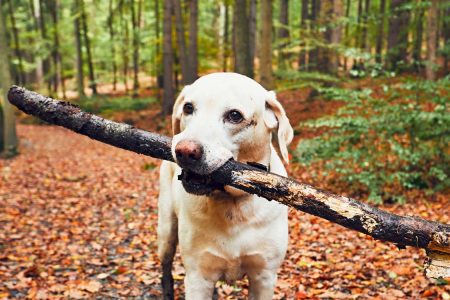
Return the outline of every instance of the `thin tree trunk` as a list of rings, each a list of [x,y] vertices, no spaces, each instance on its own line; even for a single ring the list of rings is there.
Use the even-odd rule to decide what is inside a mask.
[[[222,70],[223,72],[227,72],[228,68],[228,62],[230,51],[230,47],[229,42],[230,44],[229,33],[230,14],[229,3],[225,0],[224,7],[225,10],[224,15],[224,22],[223,43],[223,53]]]
[[[436,55],[436,49],[437,29],[438,25],[437,21],[438,17],[437,18],[438,12],[439,0],[431,0],[431,5],[428,11],[427,26],[427,52],[426,75],[427,80],[436,80],[436,68],[437,64]]]
[[[44,5],[44,0],[38,0],[39,2],[39,9],[40,13],[39,18],[40,22],[39,23],[40,25],[41,37],[44,42],[47,41],[47,30],[45,21],[46,19],[44,16],[44,12],[46,11]],[[51,85],[52,79],[51,81],[51,76],[49,76],[50,70],[50,57],[48,56],[44,58],[43,63],[43,73],[44,73],[47,80],[47,89],[49,93],[50,95],[51,93]]]
[[[346,42],[346,46],[349,47],[350,47],[351,43],[351,38],[349,37],[350,13],[351,4],[351,0],[347,0],[346,3],[346,9],[345,16],[347,21],[346,22],[344,36]],[[348,68],[347,66],[348,60],[347,55],[345,55],[343,65],[344,65],[344,69],[346,72]],[[384,1],[386,0],[382,0],[380,1]]]
[[[332,3],[333,7],[332,18],[334,24],[331,29],[330,38],[330,42],[332,46],[329,50],[329,58],[330,64],[329,69],[331,74],[337,74],[339,66],[339,55],[336,49],[341,42],[342,36],[342,27],[339,22],[343,14],[343,0],[333,0]]]
[[[132,23],[133,43],[133,97],[137,97],[139,93],[139,80],[138,76],[139,70],[139,54],[140,32],[141,15],[142,9],[142,0],[138,0],[137,3],[138,7],[137,12],[135,6],[137,1],[133,1],[130,3],[131,9],[131,19]]]
[[[194,82],[198,77],[198,70],[199,66],[198,59],[198,0],[189,0],[189,10],[190,14],[189,21],[189,47],[188,45],[189,68],[190,74],[188,83]]]
[[[320,16],[319,20],[319,24],[326,27],[324,34],[324,40],[329,46],[325,47],[321,47],[319,59],[318,64],[318,70],[324,72],[335,74],[338,72],[338,68],[339,64],[337,52],[333,49],[338,45],[340,41],[341,35],[341,27],[337,25],[338,18],[342,17],[342,3],[338,0],[323,0],[321,4]]]
[[[280,8],[279,19],[280,27],[278,31],[278,68],[282,69],[286,69],[287,65],[286,60],[288,59],[288,55],[286,54],[285,49],[289,42],[289,28],[288,30],[289,22],[289,0],[280,0],[280,5],[279,3]]]
[[[114,0],[109,0],[109,8],[108,25],[110,40],[111,50],[112,62],[111,60],[113,72],[113,91],[117,91],[117,65],[115,56],[116,56],[115,42],[114,21],[114,17],[113,4]]]
[[[272,49],[271,45],[272,37],[272,0],[261,0],[261,26],[260,53],[260,81],[261,85],[268,89],[272,89],[274,85],[273,79],[272,66]]]
[[[250,1],[249,14],[249,46],[248,44],[249,50],[249,56],[250,63],[251,73],[254,74],[254,63],[256,52],[256,41],[257,19],[257,0],[248,0]]]
[[[161,46],[161,42],[160,21],[160,11],[159,7],[160,0],[155,0],[155,32],[156,40],[155,44],[156,52],[155,50],[157,64],[156,65],[156,75],[157,87],[160,89],[164,88],[163,87],[163,70],[162,65]]]
[[[84,0],[76,0],[79,1],[79,6],[81,10],[81,20],[83,31],[84,44],[86,49],[88,67],[89,75],[89,81],[90,79],[89,87],[91,88],[92,92],[93,95],[97,95],[97,85],[95,79],[94,67],[93,62],[91,51],[90,40],[88,34],[87,18],[85,8]]]
[[[299,59],[298,70],[304,70],[304,71],[308,70],[307,57],[308,52],[307,49],[309,45],[308,44],[308,39],[306,38],[309,34],[310,32],[309,15],[309,0],[302,0],[301,17],[301,25],[300,36],[301,40],[300,45],[301,49],[299,55]]]
[[[355,47],[361,49],[362,49],[363,31],[362,27],[363,25],[363,0],[358,0],[357,15],[357,21],[355,39]],[[360,60],[358,59],[354,59],[353,61],[353,65],[352,69],[360,69],[363,67]]]
[[[7,93],[11,83],[10,58],[9,50],[7,40],[5,21],[5,17],[3,13],[3,8],[4,0],[0,0],[0,123],[0,153],[6,157],[11,157],[17,154],[18,139],[16,133],[15,110],[7,99]]]
[[[370,48],[368,40],[369,15],[370,5],[370,0],[365,0],[364,3],[364,12],[362,18],[363,19],[362,23],[362,28],[361,47],[360,45],[361,49],[362,50],[366,52],[370,52]]]
[[[18,65],[17,72],[15,72],[15,81],[19,83],[20,84],[24,84],[24,74],[23,59],[21,51],[19,36],[18,27],[17,29],[13,5],[11,0],[7,0],[9,14],[11,26],[13,40],[14,46],[14,53],[16,57],[18,60]]]
[[[310,18],[311,26],[311,32],[316,38],[321,35],[320,34],[319,29],[320,26],[319,21],[319,17],[321,4],[321,0],[310,0],[312,1]],[[309,61],[308,60],[309,68],[309,69],[313,69],[317,70],[318,68],[319,56],[319,50],[317,45],[314,45],[312,49],[310,50],[308,55]]]
[[[387,50],[388,49],[387,57],[388,69],[397,69],[400,62],[406,63],[406,61],[408,54],[408,33],[409,15],[409,11],[403,8],[404,4],[409,0],[391,0],[391,12],[389,21],[388,40]]]
[[[174,90],[175,91],[179,90],[179,74],[178,69],[179,68],[175,67],[173,69]],[[176,51],[173,51],[173,58],[174,66],[178,66],[179,64],[179,56],[178,56]]]
[[[36,47],[35,50],[37,54],[37,52],[39,48],[39,44],[37,42],[36,44],[36,40],[38,40],[38,36],[40,35],[40,13],[41,15],[40,9],[39,0],[30,0],[30,6],[32,7],[32,11],[34,23],[36,37],[35,39],[35,43]],[[35,55],[34,58],[36,66],[36,82],[39,87],[43,86],[44,80],[43,61],[41,57],[39,55]]]
[[[444,11],[444,15],[446,16],[444,19],[443,26],[443,30],[444,46],[446,47],[450,47],[450,18],[447,16],[450,16],[450,7],[447,7]],[[447,74],[449,73],[449,65],[448,67],[450,60],[450,51],[446,51],[444,54],[444,73]]]
[[[189,61],[186,44],[185,35],[184,22],[182,14],[181,1],[183,0],[173,0],[173,5],[175,16],[176,29],[178,50],[179,55],[179,59],[183,85],[189,84],[191,79],[190,76],[191,76],[189,68]]]
[[[423,29],[424,9],[422,6],[422,2],[423,1],[419,0],[416,2],[418,7],[415,11],[416,15],[415,19],[416,25],[415,36],[413,52],[413,56],[414,64],[416,67],[416,71],[419,71],[422,59],[421,58],[421,50],[423,42]]]
[[[163,96],[162,111],[163,115],[169,115],[172,111],[174,101],[173,72],[173,60],[172,37],[172,0],[164,0],[164,4],[163,11],[164,9],[163,30],[163,86],[164,84]]]
[[[385,35],[384,30],[385,24],[386,0],[380,0],[379,17],[378,22],[378,29],[376,45],[376,62],[381,65],[383,57],[383,52]]]
[[[128,60],[129,38],[129,34],[128,25],[124,17],[124,8],[125,4],[122,0],[119,3],[119,11],[121,30],[121,36],[123,37],[121,50],[122,58],[122,69],[123,81],[125,89],[125,92],[128,92],[128,66],[129,60]]]
[[[82,45],[81,37],[80,14],[80,9],[78,6],[78,1],[74,1],[73,5],[74,23],[75,47],[76,45],[76,78],[78,97],[81,98],[85,97],[85,93],[83,64],[83,60]]]
[[[53,27],[51,32],[53,33],[53,43],[51,53],[52,58],[53,62],[52,78],[52,88],[53,94],[57,95],[59,82],[58,69],[58,49],[59,45],[57,22],[57,12],[56,1],[50,1],[46,3],[48,4],[52,22]]]
[[[355,40],[356,38],[355,45],[358,47],[360,47],[361,43],[362,27],[362,23],[363,5],[363,0],[358,0],[357,13],[357,22],[356,27],[357,25],[356,35]]]
[[[55,0],[50,4],[51,8],[51,12],[53,24],[53,43],[54,77],[53,83],[54,85],[53,90],[56,95],[60,84],[62,92],[64,98],[66,97],[65,94],[66,94],[64,81],[62,59],[60,52],[59,29],[58,19],[59,1]]]
[[[251,60],[249,43],[250,45],[249,36],[249,19],[247,13],[247,0],[235,0],[233,17],[234,19],[233,23],[234,27],[234,40],[235,46],[234,57],[235,55],[234,68],[235,72],[245,75],[252,78],[254,77],[252,64],[254,63]]]

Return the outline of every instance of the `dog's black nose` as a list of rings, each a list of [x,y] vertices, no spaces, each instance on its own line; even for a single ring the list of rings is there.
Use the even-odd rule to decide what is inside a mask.
[[[193,163],[197,162],[202,159],[203,155],[203,149],[202,145],[195,141],[191,140],[182,140],[176,145],[175,150],[176,157],[178,162],[181,163]]]

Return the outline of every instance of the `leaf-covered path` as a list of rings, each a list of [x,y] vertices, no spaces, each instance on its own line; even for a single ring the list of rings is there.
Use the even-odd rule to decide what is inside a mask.
[[[11,160],[0,160],[0,298],[77,299],[158,298],[159,294],[159,264],[156,254],[156,238],[158,175],[158,161],[96,142],[54,126],[20,125],[21,155]],[[425,255],[417,249],[398,250],[395,246],[374,241],[370,238],[300,212],[291,211],[289,252],[280,272],[276,293],[277,299],[402,299],[409,298],[450,299],[450,285],[443,280],[439,285],[429,282],[422,274],[421,267]],[[450,209],[446,200],[439,198],[401,206],[384,207],[400,214],[413,214],[450,224]],[[235,285],[219,284],[219,295],[224,299],[245,298],[248,282],[244,280]],[[176,291],[182,295],[184,272],[178,255],[175,267]],[[307,181],[309,176],[305,173],[299,179]]]

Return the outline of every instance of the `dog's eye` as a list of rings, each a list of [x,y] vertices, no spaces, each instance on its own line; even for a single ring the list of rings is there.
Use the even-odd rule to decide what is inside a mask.
[[[185,103],[183,107],[183,110],[184,114],[189,115],[193,113],[194,109],[194,107],[192,103]]]
[[[243,115],[238,111],[236,110],[231,110],[226,114],[225,119],[230,122],[236,124],[241,123],[244,119]]]

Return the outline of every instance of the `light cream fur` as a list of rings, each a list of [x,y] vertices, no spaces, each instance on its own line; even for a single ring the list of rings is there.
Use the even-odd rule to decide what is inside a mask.
[[[287,207],[275,202],[228,187],[225,192],[216,192],[207,196],[198,196],[187,193],[178,179],[181,169],[177,164],[163,161],[160,171],[160,186],[158,232],[158,251],[162,260],[172,253],[178,240],[183,261],[186,271],[185,283],[186,289],[186,299],[211,299],[215,282],[221,279],[233,281],[247,274],[250,282],[250,299],[272,299],[278,269],[284,258],[288,241]],[[270,171],[286,177],[286,171],[280,158],[272,145],[272,131],[277,135],[277,147],[286,163],[288,159],[287,145],[292,141],[293,132],[282,106],[276,99],[274,92],[269,92],[252,79],[233,73],[214,73],[200,78],[191,85],[183,89],[174,106],[172,121],[174,133],[172,148],[172,153],[177,143],[185,139],[198,141],[204,148],[204,159],[200,163],[196,172],[203,174],[211,173],[232,157],[243,162],[256,162],[270,166]],[[243,124],[232,124],[224,120],[224,115],[231,109],[238,109],[245,117]],[[192,102],[196,111],[191,115],[184,115],[183,108],[185,102]]]

